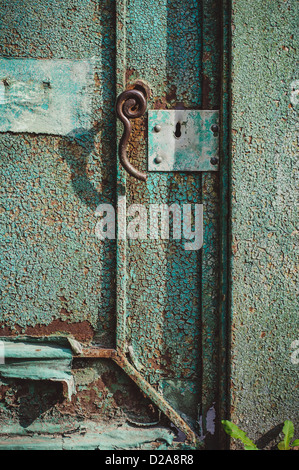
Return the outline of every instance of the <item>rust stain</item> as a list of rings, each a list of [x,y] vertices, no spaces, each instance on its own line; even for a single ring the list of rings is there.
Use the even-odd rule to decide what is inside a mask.
[[[168,91],[166,95],[166,99],[168,102],[172,102],[177,100],[177,87],[174,85],[172,85],[169,91]]]
[[[114,349],[108,349],[93,347],[89,347],[91,348],[83,348],[82,354],[80,356],[84,357],[85,358],[109,358],[113,359],[117,353]]]
[[[144,402],[141,398],[140,393],[136,393],[136,385],[130,381],[120,384],[119,378],[115,372],[111,371],[107,371],[95,380],[88,384],[88,388],[78,389],[77,394],[73,396],[71,402],[65,401],[59,404],[57,408],[62,415],[79,416],[89,419],[109,421],[112,418],[122,419],[126,418],[127,414],[137,418],[143,416],[144,410],[150,419],[156,417],[157,411],[150,402]]]
[[[125,78],[126,82],[129,82],[136,72],[134,69],[127,69],[125,73]]]
[[[101,80],[98,73],[96,73],[98,72],[94,73],[94,77],[95,85],[98,87],[102,86],[101,85]]]
[[[34,327],[27,327],[25,334],[37,336],[49,335],[55,333],[59,332],[63,332],[71,334],[79,341],[88,342],[92,340],[94,335],[94,331],[88,321],[84,321],[76,323],[71,323],[63,322],[60,318],[52,321],[49,325],[37,325]]]
[[[0,332],[1,336],[17,336],[21,334],[36,337],[52,335],[56,333],[62,333],[71,334],[76,339],[81,342],[86,343],[90,342],[94,336],[94,331],[88,321],[84,321],[76,323],[68,323],[63,321],[59,319],[55,319],[48,325],[40,325],[30,326],[23,330],[18,325],[14,325],[13,329],[8,327],[4,325],[0,325]]]
[[[161,96],[163,97],[156,98],[154,101],[153,105],[153,109],[166,109],[168,108],[168,104],[167,101],[166,96]]]
[[[203,109],[209,109],[210,103],[211,84],[211,82],[210,78],[204,75],[203,74],[202,87],[202,105]]]
[[[73,416],[83,415],[85,419],[89,418],[94,417],[99,414],[99,411],[104,411],[104,404],[109,392],[102,380],[101,376],[91,384],[93,386],[89,386],[88,390],[77,391],[76,395],[72,397],[72,401],[70,402],[65,401],[58,405],[58,409],[61,414],[65,414]],[[102,419],[108,419],[103,412]]]

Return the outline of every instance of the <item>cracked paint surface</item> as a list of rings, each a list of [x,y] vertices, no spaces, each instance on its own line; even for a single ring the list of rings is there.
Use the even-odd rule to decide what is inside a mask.
[[[296,1],[272,1],[271,5],[262,0],[251,2],[233,1],[232,24],[232,215],[232,381],[232,419],[248,432],[250,438],[262,440],[264,434],[274,429],[274,433],[265,445],[276,441],[284,419],[292,419],[298,434],[298,365],[291,363],[291,342],[298,339],[297,277],[296,258],[298,233],[296,223],[298,206],[296,172],[298,150],[297,143],[298,104],[294,102],[296,71],[298,12]]]
[[[1,334],[15,334],[20,333],[42,335],[59,331],[72,334],[81,341],[88,342],[95,339],[105,346],[114,344],[114,302],[113,295],[115,280],[115,247],[111,244],[101,244],[95,236],[95,209],[100,202],[114,202],[114,163],[110,156],[114,153],[114,77],[113,73],[115,44],[114,9],[110,2],[75,1],[61,2],[27,2],[14,0],[8,7],[6,2],[1,2],[1,13],[4,19],[2,31],[3,37],[1,54],[11,59],[28,58],[54,60],[55,68],[61,59],[69,59],[61,64],[72,64],[71,59],[89,59],[104,50],[93,69],[92,85],[93,93],[92,100],[93,112],[91,125],[62,137],[28,133],[16,134],[6,133],[1,136],[1,233]]]
[[[217,240],[219,233],[217,222],[219,213],[218,198],[219,175],[187,174],[183,172],[165,174],[149,172],[146,185],[128,177],[126,182],[128,204],[179,203],[204,203],[204,248],[199,252],[186,252],[182,241],[149,241],[129,240],[127,250],[128,301],[127,306],[127,340],[142,367],[142,372],[150,383],[161,389],[181,414],[185,415],[194,428],[199,433],[199,415],[209,409],[214,401],[217,353],[216,332],[218,320],[217,313],[218,260],[219,248]],[[219,89],[217,83],[219,68],[219,18],[214,14],[219,4],[193,1],[186,8],[184,2],[146,2],[146,11],[149,16],[145,21],[144,2],[130,0],[127,20],[127,79],[129,84],[137,80],[145,80],[151,90],[148,109],[219,109]],[[146,147],[147,133],[145,120],[140,119],[133,123],[132,143],[129,147],[130,162],[145,172],[147,167]],[[211,76],[210,90],[204,90],[203,86]],[[210,55],[201,59],[203,51],[209,51]],[[147,38],[144,43],[138,42],[137,37]],[[176,388],[181,388],[180,400]],[[206,33],[202,38],[204,28]],[[204,17],[206,21],[202,27]]]

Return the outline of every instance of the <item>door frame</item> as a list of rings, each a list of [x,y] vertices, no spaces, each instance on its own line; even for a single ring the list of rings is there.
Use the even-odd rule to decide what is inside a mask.
[[[229,402],[229,342],[230,321],[229,316],[230,300],[229,296],[230,288],[229,282],[230,264],[229,240],[230,228],[230,201],[229,164],[230,158],[229,135],[230,92],[229,88],[230,70],[230,2],[226,0],[221,0],[222,11],[221,16],[222,29],[221,34],[222,61],[221,66],[220,145],[220,232],[219,236],[220,244],[220,273],[218,298],[219,302],[217,329],[219,333],[218,344],[218,371],[217,392],[218,400],[216,412],[217,416],[215,434],[213,438],[213,448],[228,448],[228,441],[220,426],[220,419],[228,418]],[[179,414],[163,397],[160,393],[145,380],[137,369],[126,357],[126,261],[126,242],[118,238],[116,266],[117,273],[116,310],[117,321],[116,330],[116,349],[109,349],[94,347],[85,348],[73,357],[92,358],[108,358],[115,362],[135,383],[140,389],[169,419],[172,423],[184,433],[191,448],[200,448],[201,444],[197,436],[186,422]],[[125,19],[127,0],[116,0],[116,96],[123,92],[126,84],[125,79],[126,64],[125,49],[126,30],[125,25]],[[118,162],[117,169],[117,187],[125,189],[126,173]],[[118,143],[123,131],[122,124],[118,121],[116,137]]]

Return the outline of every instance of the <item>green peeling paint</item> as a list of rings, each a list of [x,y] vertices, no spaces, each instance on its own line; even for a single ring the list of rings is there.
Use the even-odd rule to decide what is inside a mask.
[[[33,128],[8,127],[12,131],[1,134],[1,152],[0,169],[2,184],[0,195],[1,235],[1,296],[0,335],[11,337],[26,335],[41,337],[49,335],[67,335],[87,346],[94,343],[99,347],[115,348],[139,367],[140,373],[135,382],[150,390],[154,406],[128,377],[134,368],[128,361],[126,374],[110,360],[74,358],[72,368],[77,392],[68,403],[61,398],[59,384],[7,378],[1,389],[0,419],[27,426],[34,421],[41,425],[57,426],[62,423],[92,420],[98,424],[110,420],[123,426],[126,421],[149,423],[161,420],[157,407],[163,402],[163,393],[173,408],[203,437],[214,432],[206,423],[208,411],[216,406],[218,353],[216,335],[219,326],[218,307],[219,273],[219,174],[151,173],[145,186],[126,176],[116,163],[116,133],[123,131],[115,123],[114,105],[117,94],[138,80],[144,80],[149,88],[148,109],[218,110],[220,106],[220,2],[192,0],[187,7],[184,1],[156,0],[103,1],[83,0],[26,2],[22,0],[12,0],[9,5],[0,3],[3,21],[2,54],[6,63],[15,60],[23,64],[22,86],[16,85],[18,97],[24,86],[32,100],[25,107],[30,116],[46,113],[50,106],[49,89],[44,87],[41,100],[39,75],[36,85],[29,72],[33,63],[38,69],[53,64],[52,94],[57,80],[59,94],[64,92],[68,74],[57,70],[57,64],[88,63],[88,70],[80,83],[79,95],[83,99],[87,90],[90,105],[83,126],[77,114],[68,129],[42,128],[42,120]],[[129,203],[204,204],[204,248],[198,252],[187,251],[180,241],[100,241],[95,237],[96,207],[101,203],[114,203],[123,194]],[[135,123],[128,151],[132,162],[147,171],[147,117]],[[144,445],[145,441],[124,433],[123,446],[129,448]],[[159,428],[142,432],[147,442],[161,439]],[[60,438],[52,446],[81,446],[80,441]],[[162,445],[175,447],[171,439],[165,438]],[[37,448],[44,445],[43,439],[32,444]],[[45,368],[39,371],[41,378],[47,374]],[[33,107],[32,96],[41,104]],[[18,109],[9,119],[16,119]]]
[[[7,438],[1,436],[0,449],[3,450],[109,450],[138,449],[147,450],[154,449],[153,442],[155,442],[155,448],[159,442],[159,450],[166,450],[173,441],[173,436],[166,428],[148,429],[136,429],[125,426],[121,426],[117,428],[107,425],[104,427],[96,427],[89,423],[74,429],[65,430],[63,437],[54,437],[42,433],[46,430],[31,428],[28,429],[29,436],[17,436],[21,430],[7,428],[6,433],[12,437]],[[32,432],[40,434],[36,437],[32,437]],[[13,437],[14,430],[17,435]],[[58,429],[53,429],[57,434]]]
[[[127,421],[142,424],[168,422],[158,411],[159,406],[169,411],[171,407],[187,421],[202,438],[208,436],[215,442],[215,430],[208,422],[211,411],[218,410],[218,361],[220,240],[219,229],[220,208],[219,173],[201,174],[182,172],[150,173],[147,183],[143,185],[126,176],[117,164],[116,137],[123,131],[115,122],[114,103],[117,95],[137,80],[144,80],[149,89],[148,110],[216,110],[220,109],[221,1],[192,0],[187,7],[184,1],[159,0],[77,1],[28,2],[23,0],[11,0],[9,7],[2,1],[0,8],[3,20],[2,55],[5,61],[21,61],[24,68],[20,86],[11,79],[19,94],[25,88],[41,104],[33,107],[32,100],[24,106],[31,117],[46,113],[50,106],[50,93],[55,93],[57,79],[59,95],[65,89],[68,72],[57,70],[57,64],[89,63],[79,94],[90,98],[86,122],[76,115],[69,128],[42,128],[42,120],[33,128],[8,127],[12,131],[1,134],[1,152],[0,169],[2,184],[0,195],[1,235],[1,294],[0,333],[6,337],[66,335],[84,344],[117,349],[127,360],[126,367],[119,359],[118,366],[110,360],[73,358],[72,371],[77,387],[70,403],[62,399],[60,384],[31,379],[35,362],[31,361],[26,381],[23,369],[18,371],[18,377],[7,377],[1,387],[0,421],[6,424],[9,420],[15,429],[25,428],[34,423],[48,427],[94,421],[97,425],[114,421],[113,438],[129,449],[157,440],[163,446],[176,446],[168,434],[165,438],[159,427],[137,433],[118,435],[116,429]],[[126,195],[128,204],[204,204],[204,245],[200,251],[187,251],[181,241],[150,240],[100,241],[95,237],[96,209],[101,202],[115,204],[118,197]],[[147,172],[147,117],[135,122],[128,150],[131,162]],[[39,75],[36,85],[29,72],[33,62],[38,69],[53,64],[52,91],[44,86],[41,100]],[[60,437],[50,443],[55,447],[114,446],[116,441],[100,446],[91,431],[85,442]],[[43,447],[45,439],[19,442],[6,441],[6,446]],[[38,372],[40,379],[48,375],[45,364]],[[142,389],[152,401],[145,398],[137,387]],[[8,118],[17,119],[19,109]],[[139,377],[131,363],[138,364]]]
[[[3,343],[3,353],[4,363],[0,365],[0,378],[5,379],[37,380],[59,382],[66,383],[68,391],[67,396],[70,401],[73,393],[75,393],[75,385],[73,376],[71,372],[72,359],[73,355],[71,349],[48,341],[44,342],[40,341],[36,342],[27,338],[23,339],[11,340],[7,338],[0,338]]]
[[[72,334],[80,340],[87,343],[94,339],[107,346],[114,345],[115,267],[115,245],[101,244],[95,235],[96,218],[95,209],[100,202],[114,202],[114,178],[115,126],[114,108],[115,92],[114,62],[115,42],[114,3],[110,1],[94,2],[89,0],[77,1],[28,2],[21,0],[0,3],[2,22],[1,36],[2,74],[19,80],[34,90],[37,82],[50,80],[49,99],[51,110],[48,133],[69,134],[60,136],[30,133],[45,132],[43,118],[48,119],[47,111],[24,103],[14,109],[16,120],[23,109],[33,117],[26,129],[14,127],[23,133],[1,133],[1,149],[0,172],[1,176],[0,209],[1,216],[0,239],[1,258],[0,265],[1,274],[0,289],[1,293],[0,334],[30,334],[41,335],[62,332]],[[91,101],[86,118],[81,121],[79,108],[74,112],[79,99],[84,100]],[[71,110],[71,125],[61,119],[69,106]]]
[[[232,94],[231,125],[232,149],[231,176],[232,208],[231,219],[232,243],[232,339],[231,370],[232,418],[253,440],[261,437],[272,430],[272,439],[277,438],[285,419],[292,419],[298,432],[298,364],[291,362],[292,342],[298,339],[297,257],[298,235],[297,221],[298,155],[297,137],[298,109],[294,84],[298,71],[296,63],[298,56],[298,5],[296,1],[275,1],[256,0],[251,2],[239,0],[232,2]]]
[[[217,347],[216,332],[219,328],[218,305],[219,247],[219,176],[215,174],[209,176],[183,172],[157,173],[148,172],[146,185],[126,176],[119,168],[119,195],[126,194],[128,204],[183,203],[204,203],[204,248],[199,252],[187,253],[180,241],[133,240],[118,244],[118,344],[124,354],[129,350],[137,360],[140,369],[148,382],[160,391],[165,380],[181,383],[182,391],[189,387],[192,393],[181,393],[179,411],[193,410],[189,419],[194,423],[196,432],[206,435],[206,412],[217,402]],[[119,59],[118,92],[137,81],[143,81],[151,89],[147,109],[157,111],[171,109],[219,109],[220,103],[219,71],[221,25],[218,2],[189,2],[187,7],[184,1],[175,2],[159,0],[155,2],[129,1],[125,16],[119,12],[118,20],[122,26],[118,31]],[[133,131],[128,150],[130,161],[141,170],[147,172],[147,121],[141,119],[133,124]],[[175,393],[168,393],[170,404],[178,409],[178,400]],[[203,425],[203,429],[198,424],[199,420]]]

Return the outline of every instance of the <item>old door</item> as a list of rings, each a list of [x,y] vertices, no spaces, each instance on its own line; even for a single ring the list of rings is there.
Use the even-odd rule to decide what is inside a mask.
[[[186,111],[221,110],[223,53],[221,41],[223,25],[222,2],[202,0],[156,0],[71,0],[39,1],[12,0],[0,2],[2,20],[0,72],[1,189],[0,200],[1,239],[1,291],[0,334],[2,342],[0,432],[6,439],[0,443],[5,447],[38,448],[150,448],[159,444],[160,448],[198,447],[202,441],[215,447],[222,389],[220,377],[223,372],[220,322],[223,308],[220,301],[225,295],[220,254],[221,207],[224,199],[220,186],[219,158],[223,158],[219,138],[224,121],[213,112],[207,133],[201,139],[204,146],[207,140],[215,139],[216,147],[205,168],[171,166],[162,170],[148,143],[166,118],[160,112],[172,110],[174,130],[163,145],[177,147],[184,131],[189,139],[182,160],[190,153],[189,130],[185,132]],[[147,176],[146,182],[129,175],[119,162],[118,149],[124,128],[115,111],[116,98],[124,91],[136,89],[147,100],[147,110],[138,118],[132,120],[132,131],[125,151],[132,165]],[[144,224],[152,209],[161,204],[168,209],[173,203],[190,228],[175,235],[174,225],[168,237],[153,236],[152,228]],[[190,248],[196,220],[201,224],[204,243]],[[139,103],[129,102],[133,114]]]

